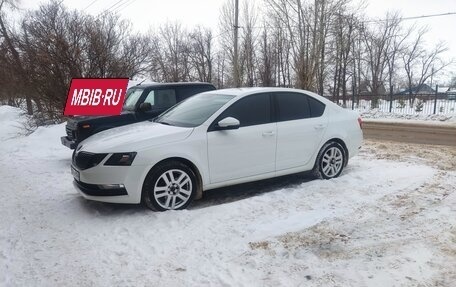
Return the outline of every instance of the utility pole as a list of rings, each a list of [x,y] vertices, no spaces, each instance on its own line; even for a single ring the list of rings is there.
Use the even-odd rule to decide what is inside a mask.
[[[238,23],[239,17],[239,0],[235,0],[235,13],[234,34],[234,48],[233,71],[235,87],[240,87],[239,67],[238,56],[238,31],[239,27]]]

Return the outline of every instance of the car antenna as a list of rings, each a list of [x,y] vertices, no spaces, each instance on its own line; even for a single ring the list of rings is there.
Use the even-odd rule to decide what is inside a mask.
[[[135,85],[136,86],[138,86],[142,84],[146,79],[143,79],[142,81]]]

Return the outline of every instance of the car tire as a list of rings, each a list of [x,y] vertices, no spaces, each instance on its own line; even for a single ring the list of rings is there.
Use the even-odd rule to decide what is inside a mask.
[[[186,165],[178,161],[167,161],[153,168],[146,177],[143,185],[142,194],[142,201],[147,208],[156,211],[177,210],[184,209],[193,201],[198,187],[198,183],[194,171]]]
[[[346,165],[347,158],[345,150],[342,145],[337,142],[328,142],[323,146],[319,152],[316,160],[315,165],[312,171],[313,175],[321,179],[330,179],[338,177],[342,173],[343,169]]]

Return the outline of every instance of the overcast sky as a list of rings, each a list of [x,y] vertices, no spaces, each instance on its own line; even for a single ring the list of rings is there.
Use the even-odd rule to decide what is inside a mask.
[[[166,21],[180,21],[184,25],[188,27],[200,24],[207,27],[211,27],[215,32],[218,28],[220,7],[226,0],[63,0],[64,4],[70,8],[83,9],[88,13],[96,15],[118,3],[112,10],[118,10],[123,17],[131,20],[135,28],[143,32]],[[367,15],[371,17],[383,18],[387,11],[399,11],[403,17],[417,16],[452,12],[456,12],[456,0],[366,0],[367,5],[366,10]],[[406,26],[415,23],[419,25],[426,25],[430,28],[426,39],[429,46],[440,41],[445,41],[450,49],[446,54],[446,58],[456,58],[456,39],[455,35],[456,23],[456,15],[437,17],[406,21]],[[24,8],[36,8],[41,1],[33,0],[22,0],[20,5]],[[255,0],[258,6],[262,6],[263,0]],[[239,0],[242,2],[251,0]]]

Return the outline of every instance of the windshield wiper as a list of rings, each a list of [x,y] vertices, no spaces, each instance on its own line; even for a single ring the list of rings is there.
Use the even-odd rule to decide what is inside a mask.
[[[165,121],[155,120],[154,121],[154,122],[166,125],[173,126],[171,123]]]

